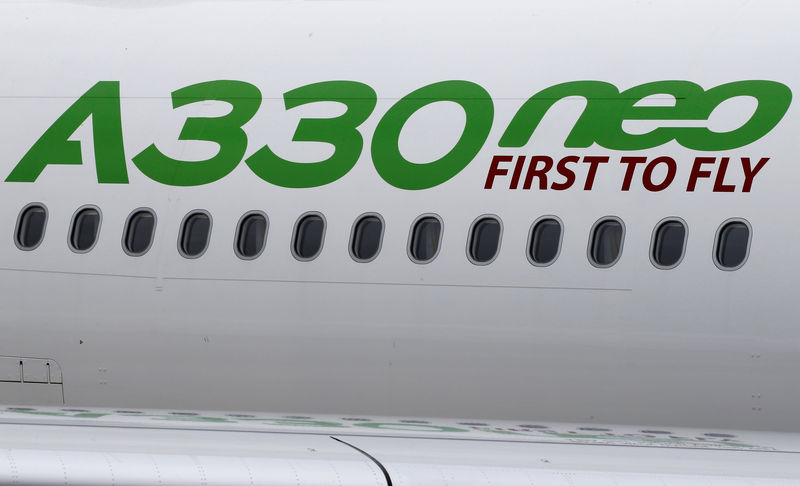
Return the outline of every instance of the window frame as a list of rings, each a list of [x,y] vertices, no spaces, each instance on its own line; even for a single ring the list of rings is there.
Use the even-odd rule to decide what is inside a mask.
[[[300,262],[309,262],[314,260],[320,256],[323,251],[328,227],[327,220],[321,212],[317,211],[308,211],[301,214],[295,221],[292,232],[290,246],[290,250],[293,257]],[[319,250],[312,257],[302,257],[296,252],[296,248],[299,226],[302,221],[310,216],[317,216],[321,218],[323,225],[323,227]]]
[[[587,250],[587,258],[591,265],[597,268],[602,269],[611,268],[619,262],[623,255],[626,232],[626,227],[624,221],[618,216],[609,215],[599,218],[591,227],[589,235]],[[607,264],[601,264],[594,259],[593,250],[596,232],[600,225],[611,221],[618,222],[621,226],[620,248],[617,257],[611,262]]]
[[[213,229],[213,218],[209,211],[202,209],[193,209],[186,213],[182,219],[179,228],[177,240],[177,246],[179,254],[186,259],[192,260],[197,259],[203,256],[211,245],[211,241]],[[185,252],[184,252],[182,243],[186,224],[190,217],[197,214],[203,214],[207,216],[209,221],[208,237],[204,249],[196,255],[189,255]]]
[[[67,238],[68,246],[71,251],[78,254],[84,254],[89,252],[95,248],[100,239],[103,220],[103,214],[98,206],[91,204],[87,204],[81,206],[74,211],[69,224]],[[89,209],[92,209],[96,211],[98,215],[98,223],[95,238],[91,246],[84,250],[77,249],[73,244],[72,238],[75,226],[77,216],[82,212]]]
[[[440,254],[443,243],[443,239],[445,226],[442,217],[435,213],[423,213],[415,218],[410,226],[407,244],[407,255],[412,262],[419,265],[424,265],[433,262],[438,256]],[[429,260],[419,260],[413,256],[412,247],[414,234],[414,230],[421,221],[427,218],[432,218],[438,221],[440,225],[440,229],[436,252],[434,254]]]
[[[664,218],[657,222],[652,231],[649,252],[650,260],[654,267],[660,270],[668,270],[673,269],[680,265],[685,257],[686,253],[689,234],[689,230],[688,225],[684,219],[676,216],[670,216]],[[669,222],[676,222],[681,224],[684,229],[684,236],[682,244],[682,250],[680,258],[672,265],[666,266],[658,263],[655,257],[656,243],[656,238],[661,227]]]
[[[753,228],[749,221],[743,218],[735,217],[731,218],[728,218],[719,225],[715,233],[712,255],[712,260],[718,269],[730,272],[738,270],[744,266],[748,261],[752,245],[753,233]],[[741,263],[734,267],[727,267],[722,265],[718,258],[718,252],[722,230],[732,223],[742,223],[748,228],[748,237],[745,255]]]
[[[527,258],[530,264],[534,266],[544,268],[552,265],[559,259],[562,248],[565,229],[563,221],[558,216],[552,215],[543,215],[533,221],[529,229],[525,252]],[[533,259],[532,248],[531,248],[533,241],[534,231],[538,224],[546,220],[554,220],[560,225],[560,232],[557,250],[555,255],[552,260],[546,263],[537,262]]]
[[[362,263],[368,263],[375,260],[381,254],[386,227],[385,219],[378,212],[367,212],[359,215],[354,221],[351,227],[350,236],[348,246],[348,250],[351,257],[355,262]],[[378,249],[373,257],[366,259],[357,257],[355,253],[354,248],[356,229],[361,221],[369,217],[375,217],[381,222],[381,230],[378,245]]]
[[[270,221],[268,215],[264,212],[260,210],[251,210],[244,213],[239,219],[236,225],[235,230],[233,244],[234,253],[239,259],[247,261],[258,259],[263,254],[267,247],[270,225]],[[242,226],[246,219],[255,215],[263,217],[265,221],[264,242],[261,249],[254,256],[246,256],[241,253],[239,249],[239,240],[241,236]]]
[[[13,236],[14,242],[18,249],[22,251],[32,251],[38,248],[44,241],[46,234],[47,226],[49,219],[49,211],[46,205],[40,202],[31,202],[22,207],[19,212],[18,212]],[[34,207],[41,207],[44,211],[45,218],[42,230],[42,237],[36,245],[29,247],[25,247],[19,239],[19,233],[23,215],[30,209]]]
[[[503,223],[500,217],[495,214],[488,213],[479,216],[473,220],[468,229],[466,245],[466,254],[467,258],[473,265],[480,266],[485,266],[490,264],[498,258],[502,249],[502,244],[504,229]],[[473,239],[475,238],[475,231],[478,224],[485,220],[495,220],[499,225],[500,230],[499,232],[496,251],[492,258],[484,262],[476,260],[472,254]]]
[[[122,234],[121,245],[124,252],[131,257],[138,257],[143,256],[150,251],[154,243],[155,239],[158,222],[157,216],[154,210],[148,207],[139,207],[130,212],[125,221]],[[147,211],[153,218],[153,231],[148,245],[145,250],[139,253],[135,253],[130,251],[127,246],[127,241],[131,222],[134,215]]]

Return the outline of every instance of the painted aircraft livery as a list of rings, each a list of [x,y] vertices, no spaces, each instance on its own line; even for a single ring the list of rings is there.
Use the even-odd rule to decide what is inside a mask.
[[[0,201],[0,460],[0,484],[531,485],[800,486],[800,322],[794,284],[800,273],[796,143],[800,120],[793,95],[800,85],[796,2],[583,0],[545,1],[244,0],[0,0]]]
[[[564,142],[564,147],[584,148],[596,145],[615,151],[652,149],[673,140],[691,150],[717,151],[741,148],[766,135],[783,118],[791,101],[791,91],[784,84],[768,81],[743,81],[728,83],[705,91],[699,85],[686,81],[650,82],[621,92],[612,84],[596,81],[565,82],[538,92],[522,105],[499,140],[499,148],[521,148],[529,142],[538,124],[553,105],[566,97],[581,96],[590,101]],[[479,154],[491,130],[494,112],[492,98],[480,85],[466,81],[443,81],[416,90],[396,102],[379,120],[372,138],[371,157],[377,171],[386,182],[397,188],[415,190],[432,188],[451,179]],[[362,156],[363,138],[357,128],[370,116],[377,102],[376,92],[367,85],[352,81],[328,81],[305,86],[283,93],[286,110],[311,103],[336,102],[346,106],[344,114],[333,118],[301,118],[292,140],[332,144],[335,153],[324,161],[296,162],[283,159],[265,145],[246,159],[246,164],[259,178],[281,187],[308,188],[332,183],[345,175]],[[163,154],[154,144],[131,158],[138,170],[159,183],[176,186],[205,185],[227,176],[243,159],[249,139],[242,127],[252,119],[261,104],[263,96],[257,87],[243,81],[212,81],[178,89],[171,94],[174,109],[200,102],[224,102],[231,106],[230,113],[214,118],[188,117],[179,135],[180,140],[208,141],[218,145],[217,155],[204,161],[177,160]],[[49,164],[83,164],[80,142],[69,139],[91,116],[98,183],[129,183],[121,117],[119,82],[99,82],[75,102],[42,136],[9,175],[5,182],[34,182]],[[442,101],[457,104],[464,110],[466,119],[461,137],[447,154],[436,160],[416,163],[406,160],[398,147],[400,135],[409,118],[422,108]],[[621,126],[627,120],[649,120],[663,123],[669,120],[707,120],[720,104],[738,97],[754,98],[758,104],[750,119],[738,128],[720,134],[705,127],[662,127],[645,134],[628,134]],[[622,156],[618,162],[627,166],[621,190],[629,191],[637,164],[644,164],[642,183],[647,191],[659,192],[671,185],[677,171],[677,162],[669,157]],[[583,190],[591,190],[599,164],[609,163],[609,156],[564,156],[555,168],[564,181],[550,185],[553,190],[569,190],[577,177],[567,164],[581,162],[590,164]],[[546,190],[548,173],[555,164],[549,156],[532,156],[528,162],[523,189],[530,189],[534,177],[539,179],[539,189]],[[744,179],[742,192],[750,192],[755,177],[769,160],[769,156],[752,163],[748,156],[741,158]],[[712,175],[701,166],[716,163],[716,157],[695,157],[686,191],[694,191],[698,180]],[[498,165],[512,161],[512,156],[500,155],[493,157],[484,189],[492,189],[495,178],[509,173]],[[723,182],[730,158],[721,157],[713,192],[734,192],[737,187]],[[674,107],[637,106],[638,102],[655,95],[673,96]],[[517,189],[527,156],[521,154],[516,161],[509,189]],[[664,163],[667,173],[657,184],[653,180],[653,172]]]

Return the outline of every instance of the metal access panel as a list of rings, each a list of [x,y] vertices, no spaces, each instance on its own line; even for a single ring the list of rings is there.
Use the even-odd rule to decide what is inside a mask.
[[[0,401],[7,405],[64,405],[62,372],[59,365],[54,360],[39,358],[0,356]]]

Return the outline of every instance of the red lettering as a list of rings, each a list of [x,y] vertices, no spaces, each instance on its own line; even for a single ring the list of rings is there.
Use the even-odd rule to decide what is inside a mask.
[[[590,168],[589,169],[584,187],[584,190],[591,190],[594,182],[598,166],[602,163],[609,163],[609,156],[585,156],[582,162],[590,164]]]
[[[499,168],[499,164],[502,162],[508,162],[512,161],[513,157],[511,156],[505,156],[497,155],[492,158],[492,160],[485,184],[484,189],[492,189],[493,184],[496,176],[503,176],[508,174],[508,170]]]
[[[509,189],[517,189],[522,170],[526,157],[524,156],[518,156],[517,159],[511,181]]]
[[[628,164],[624,178],[621,190],[624,191],[629,191],[632,181],[635,170],[637,164],[644,163],[648,160],[644,157],[623,156],[620,161],[620,162],[624,164]]]
[[[729,157],[722,157],[720,161],[720,166],[714,183],[713,192],[735,192],[735,185],[728,184],[724,184],[724,179],[726,174],[727,168],[729,161]]]
[[[574,184],[576,177],[573,170],[565,165],[569,163],[578,163],[580,159],[578,156],[566,156],[559,161],[556,168],[559,175],[563,176],[566,180],[564,182],[556,183],[555,182],[551,184],[551,189],[558,191],[569,189]]]
[[[695,190],[697,182],[699,178],[710,178],[712,171],[702,170],[702,165],[715,163],[716,159],[715,157],[696,157],[691,171],[687,187],[687,192],[692,192]]]
[[[758,173],[766,164],[769,160],[769,158],[763,158],[757,163],[755,168],[751,168],[751,162],[749,157],[744,157],[741,159],[743,167],[745,179],[743,187],[742,192],[750,192],[753,182],[754,178]]]
[[[677,165],[674,159],[665,156],[654,158],[646,167],[643,174],[643,185],[645,189],[651,192],[658,192],[667,188],[673,181],[677,172]],[[655,184],[652,179],[653,171],[660,164],[667,164],[667,174],[664,180],[659,184]]]
[[[510,176],[509,189],[515,190],[519,188],[529,190],[533,188],[534,179],[538,179],[538,189],[561,191],[569,189],[575,185],[577,177],[576,171],[569,164],[582,162],[588,165],[583,190],[588,191],[593,189],[600,165],[610,162],[610,156],[579,156],[573,155],[562,157],[555,165],[552,156],[540,155],[535,156],[517,155],[496,155],[492,158],[483,189],[492,189],[497,177]],[[668,156],[662,156],[649,160],[644,156],[621,156],[620,163],[625,165],[625,172],[620,191],[630,191],[636,177],[637,167],[642,165],[643,169],[641,178],[644,189],[650,192],[662,192],[674,183],[678,170],[676,160]],[[701,179],[713,179],[712,191],[722,193],[736,192],[737,184],[726,183],[726,179],[731,157],[695,157],[686,188],[686,192],[695,192]],[[760,158],[757,163],[749,157],[740,157],[744,178],[742,192],[751,192],[755,179],[769,161],[769,157]],[[554,169],[561,180],[553,174],[548,185],[548,173]],[[703,166],[717,164],[719,162],[718,168],[707,168]],[[506,164],[514,162],[513,170]],[[523,171],[526,176],[522,182]]]
[[[532,156],[529,164],[528,169],[523,187],[523,189],[530,189],[532,185],[533,176],[539,178],[539,189],[543,190],[547,189],[547,172],[553,167],[553,158],[546,156]],[[544,167],[541,169],[537,169],[540,161],[544,162]]]

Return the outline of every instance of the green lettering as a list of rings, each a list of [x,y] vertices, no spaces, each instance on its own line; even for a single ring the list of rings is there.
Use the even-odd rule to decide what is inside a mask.
[[[540,91],[525,102],[515,115],[499,141],[500,147],[521,147],[527,144],[544,116],[555,103],[567,97],[580,96],[587,100],[587,105],[565,142],[565,147],[575,147],[586,148],[594,143],[597,132],[620,117],[619,91],[613,84],[599,81],[574,81],[556,85]]]
[[[733,149],[747,145],[759,139],[771,131],[781,120],[789,108],[793,92],[785,85],[774,81],[760,80],[751,80],[727,83],[708,90],[704,95],[700,104],[706,119],[721,102],[740,96],[749,96],[757,99],[757,108],[749,120],[739,128],[728,132],[714,132],[704,127],[687,127],[680,129],[680,133],[676,135],[677,142],[689,149],[708,151]]]
[[[373,429],[384,430],[408,431],[425,432],[469,432],[469,430],[465,429],[448,426],[442,426],[422,424],[392,423],[363,422],[359,423],[354,423],[355,426]]]
[[[325,161],[299,163],[286,160],[275,154],[269,147],[265,146],[245,161],[256,175],[269,182],[282,187],[303,188],[322,186],[339,179],[352,169],[360,156],[363,146],[363,138],[357,127],[361,125],[373,111],[377,101],[377,96],[374,90],[365,84],[351,81],[327,81],[300,87],[284,94],[285,106],[287,110],[313,102],[338,102],[346,105],[347,109],[343,115],[327,119],[304,118],[300,120],[292,141],[326,142],[334,146],[334,153]]]
[[[438,185],[452,178],[471,162],[486,141],[493,121],[494,107],[490,95],[480,86],[471,82],[454,80],[435,83],[421,88],[407,95],[390,108],[377,125],[373,138],[371,152],[375,168],[384,180],[397,188],[411,190],[427,189]],[[416,111],[429,104],[442,101],[450,101],[458,104],[465,110],[466,122],[462,136],[450,152],[436,161],[420,164],[407,161],[399,151],[398,143],[401,129],[407,121]]]
[[[128,179],[122,132],[120,104],[120,83],[115,81],[103,81],[97,83],[69,107],[38,140],[7,177],[6,182],[34,182],[39,176],[46,166],[53,164],[82,165],[81,142],[68,140],[80,126],[91,116],[92,120],[93,138],[97,179],[99,183],[127,183]]]
[[[703,100],[704,91],[700,85],[686,81],[661,81],[643,84],[621,92],[616,100],[606,100],[606,107],[614,107],[613,115],[591,129],[595,131],[594,140],[600,146],[614,150],[641,150],[660,146],[674,139],[685,127],[660,127],[643,134],[631,134],[623,130],[622,125],[625,120],[707,120],[708,114],[699,103]],[[634,106],[641,100],[654,95],[667,95],[673,97],[675,101],[674,106]]]
[[[696,83],[675,80],[648,83],[631,88],[621,93],[612,84],[596,81],[579,81],[564,83],[542,90],[526,101],[511,121],[499,142],[500,147],[521,147],[528,143],[542,119],[555,102],[569,96],[583,96],[587,101],[587,106],[564,143],[564,147],[585,148],[595,143],[610,150],[639,150],[652,148],[675,140],[686,148],[705,151],[726,150],[745,146],[769,133],[785,115],[791,101],[791,91],[786,85],[772,81],[740,81],[719,86],[706,91]],[[621,126],[625,120],[708,120],[714,109],[726,100],[740,96],[750,96],[756,98],[758,105],[752,117],[742,126],[729,132],[715,132],[703,127],[659,127],[647,133],[635,135],[624,131]],[[674,106],[634,106],[647,96],[666,94],[675,98]]]
[[[184,161],[171,158],[163,154],[153,144],[133,158],[133,163],[146,175],[159,183],[177,186],[193,186],[207,184],[220,179],[228,174],[241,162],[247,147],[247,136],[242,128],[256,113],[261,103],[261,92],[251,84],[239,81],[221,80],[197,84],[180,89],[172,93],[173,109],[191,104],[206,101],[224,101],[232,106],[231,112],[226,115],[218,117],[187,118],[178,140],[193,140],[214,142],[219,145],[219,151],[215,156],[204,161]]]

